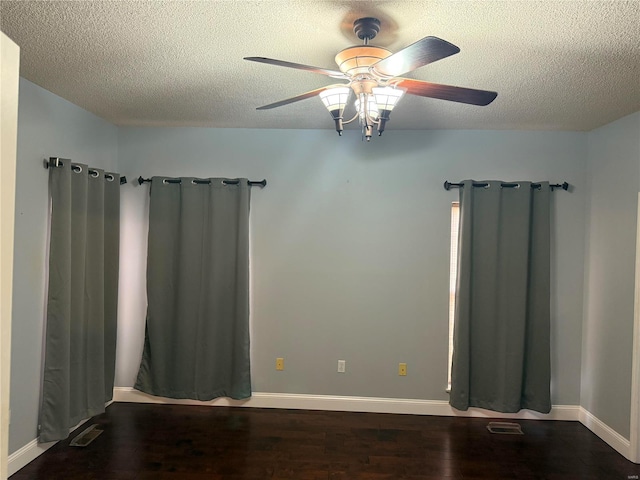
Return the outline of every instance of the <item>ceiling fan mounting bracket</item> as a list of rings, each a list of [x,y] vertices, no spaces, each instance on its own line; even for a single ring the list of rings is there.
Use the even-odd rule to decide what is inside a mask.
[[[357,37],[365,42],[365,45],[377,35],[380,29],[380,22],[377,18],[371,17],[365,17],[355,20],[353,26],[353,30]]]

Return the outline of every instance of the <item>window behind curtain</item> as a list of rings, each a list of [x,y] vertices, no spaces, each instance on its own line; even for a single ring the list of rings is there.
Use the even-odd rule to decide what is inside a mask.
[[[453,351],[454,320],[455,312],[455,303],[457,275],[458,251],[459,219],[459,202],[452,202],[451,213],[450,247],[449,296],[449,317],[448,376],[447,391],[451,390],[451,370]]]

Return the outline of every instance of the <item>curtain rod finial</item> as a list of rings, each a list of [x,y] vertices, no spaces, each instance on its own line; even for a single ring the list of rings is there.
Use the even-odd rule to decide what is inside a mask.
[[[63,166],[63,165],[61,161],[62,159],[58,157],[49,157],[47,160],[46,157],[43,161],[44,165],[44,168],[47,169],[51,167],[56,167]]]

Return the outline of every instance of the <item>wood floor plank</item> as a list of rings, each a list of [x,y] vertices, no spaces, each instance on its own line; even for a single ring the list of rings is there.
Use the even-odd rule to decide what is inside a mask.
[[[640,466],[626,460],[578,422],[518,421],[525,435],[498,435],[487,432],[488,419],[291,410],[114,403],[108,409],[72,434],[69,440],[60,442],[14,475],[10,480],[251,480],[255,479],[336,480],[433,480],[472,479],[624,480],[640,475]],[[105,431],[86,448],[69,447],[70,440],[93,422]]]

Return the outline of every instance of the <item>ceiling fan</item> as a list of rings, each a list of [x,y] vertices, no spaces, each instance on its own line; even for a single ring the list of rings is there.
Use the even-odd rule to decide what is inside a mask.
[[[380,30],[380,22],[377,18],[368,17],[355,20],[353,29],[358,38],[363,40],[363,45],[348,47],[337,54],[335,58],[339,71],[262,57],[244,57],[245,60],[308,71],[348,82],[343,84],[333,84],[257,108],[257,110],[267,110],[303,100],[318,95],[334,118],[337,133],[342,136],[343,124],[351,122],[358,118],[364,135],[369,142],[375,124],[379,136],[383,133],[391,112],[404,93],[481,106],[489,105],[497,96],[496,92],[432,83],[399,76],[428,64],[455,54],[461,51],[458,47],[437,37],[428,36],[395,53],[381,47],[368,45]],[[349,121],[342,118],[352,91],[355,95],[356,114]]]

